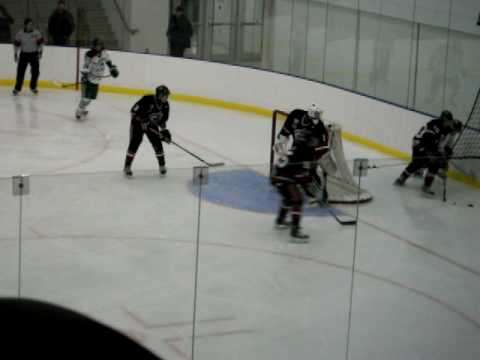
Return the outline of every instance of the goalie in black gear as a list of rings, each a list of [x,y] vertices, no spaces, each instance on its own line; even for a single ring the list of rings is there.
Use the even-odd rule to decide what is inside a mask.
[[[306,242],[309,237],[301,231],[300,225],[305,193],[309,196],[316,197],[316,191],[312,191],[312,188],[321,188],[321,180],[317,174],[318,160],[324,156],[329,150],[329,137],[328,132],[321,119],[321,111],[316,106],[312,106],[308,111],[297,109],[290,113],[278,136],[278,140],[275,146],[275,151],[278,157],[271,180],[273,185],[276,186],[282,198],[282,202],[275,223],[276,228],[286,228],[291,225],[291,234],[293,242]],[[290,212],[292,219],[291,224],[287,221],[287,216]],[[289,139],[293,145],[288,147]]]
[[[168,98],[171,92],[165,85],[157,87],[154,95],[148,95],[144,96],[135,104],[131,110],[130,139],[124,166],[124,174],[128,176],[133,176],[131,166],[137,151],[143,139],[144,133],[149,140],[154,150],[158,162],[161,176],[167,173],[165,157],[162,141],[169,143],[171,142],[171,135],[167,127],[167,122],[169,118],[169,105]]]
[[[100,81],[105,75],[106,66],[108,66],[110,74],[113,78],[117,78],[119,74],[118,68],[113,64],[107,51],[104,47],[102,41],[98,39],[94,39],[92,43],[92,47],[85,55],[83,68],[81,70],[81,99],[75,114],[77,120],[85,119],[88,113],[86,109],[91,102],[97,98]]]
[[[398,186],[403,186],[408,178],[413,174],[417,174],[427,169],[424,179],[424,183],[422,187],[422,192],[433,197],[434,193],[431,188],[435,177],[440,172],[441,176],[446,176],[446,172],[448,168],[448,162],[453,152],[451,147],[455,136],[461,130],[462,126],[461,122],[454,119],[452,114],[449,110],[444,110],[439,117],[430,121],[420,129],[413,139],[412,150],[412,159],[407,167],[395,181],[394,184]]]

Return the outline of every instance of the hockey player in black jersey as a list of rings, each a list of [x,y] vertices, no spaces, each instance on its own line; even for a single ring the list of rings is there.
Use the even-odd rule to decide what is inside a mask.
[[[435,195],[431,188],[435,177],[438,173],[440,169],[446,168],[448,164],[448,159],[452,154],[452,148],[448,145],[444,146],[443,141],[458,128],[458,123],[453,117],[452,113],[448,110],[444,110],[439,117],[430,121],[420,129],[413,139],[412,150],[412,159],[407,167],[395,181],[394,184],[401,187],[411,175],[422,169],[427,169],[422,188],[422,192],[428,195]]]
[[[278,140],[275,146],[275,151],[278,157],[271,180],[273,185],[276,186],[282,198],[282,202],[275,223],[276,228],[286,228],[291,225],[291,234],[293,242],[307,242],[309,237],[301,231],[300,225],[304,200],[302,195],[305,193],[310,196],[314,196],[309,189],[312,183],[321,181],[316,172],[318,160],[329,152],[329,137],[328,132],[321,119],[321,112],[314,104],[308,111],[297,109],[289,114],[285,123],[278,136]],[[286,220],[290,211],[292,219],[291,224]],[[291,146],[287,146],[290,140]]]
[[[162,142],[171,143],[171,135],[167,127],[167,122],[169,118],[169,104],[168,99],[170,92],[166,86],[162,85],[157,87],[154,95],[148,95],[144,96],[135,104],[131,110],[130,139],[124,166],[124,174],[127,176],[133,176],[131,166],[137,151],[145,134],[153,147],[159,164],[160,174],[164,176],[167,172]]]

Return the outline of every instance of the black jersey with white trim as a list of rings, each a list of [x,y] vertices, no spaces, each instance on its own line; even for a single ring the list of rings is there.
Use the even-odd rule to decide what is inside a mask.
[[[169,101],[163,102],[158,101],[154,95],[146,95],[141,98],[131,109],[132,116],[137,118],[144,123],[148,123],[155,119],[155,123],[161,127],[166,129],[166,123],[169,118]]]
[[[306,110],[296,109],[290,112],[279,134],[281,136],[290,137],[294,138],[292,144],[289,150],[292,154],[294,159],[298,161],[312,161],[315,154],[316,153],[321,150],[324,152],[328,151],[329,139],[329,134],[323,122],[320,120],[315,124],[308,114]]]
[[[439,152],[440,144],[444,138],[448,134],[448,130],[444,127],[441,119],[437,118],[430,121],[420,129],[417,133],[413,138],[413,147],[416,151],[420,152],[435,153]]]

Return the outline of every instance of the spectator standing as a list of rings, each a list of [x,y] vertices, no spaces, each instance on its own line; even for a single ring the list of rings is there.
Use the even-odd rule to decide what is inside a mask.
[[[53,45],[61,46],[65,46],[69,45],[69,41],[70,37],[74,31],[75,25],[72,14],[67,10],[65,8],[65,0],[60,0],[55,11],[52,14],[49,19],[48,27],[48,31]]]
[[[0,43],[11,43],[12,40],[12,36],[10,27],[14,22],[14,20],[7,10],[4,6],[0,4]]]
[[[30,89],[34,94],[38,94],[37,85],[40,72],[39,71],[39,64],[42,54],[44,40],[39,30],[34,29],[33,23],[32,19],[28,18],[24,22],[24,28],[17,33],[14,40],[14,59],[17,64],[17,75],[15,87],[13,91],[13,95],[17,96],[22,89],[26,69],[29,64],[31,68],[31,76]]]
[[[176,57],[183,57],[186,48],[190,48],[191,44],[191,38],[193,34],[193,30],[191,22],[185,14],[183,7],[177,5],[176,9],[175,14],[172,15],[170,19],[167,32],[167,36],[169,41],[170,51],[170,55]]]

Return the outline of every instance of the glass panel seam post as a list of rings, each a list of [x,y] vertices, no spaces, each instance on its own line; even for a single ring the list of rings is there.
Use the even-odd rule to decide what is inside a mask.
[[[357,0],[356,23],[355,45],[354,65],[353,72],[353,90],[357,91],[358,87],[358,82],[359,60],[359,53],[360,49],[359,45],[360,39],[360,0]]]
[[[230,15],[231,26],[230,43],[230,58],[231,56],[230,63],[236,64],[240,62],[240,56],[241,52],[239,48],[241,42],[240,40],[241,38],[243,43],[243,34],[241,34],[240,9],[240,0],[233,0],[232,9]]]
[[[17,287],[17,297],[21,299],[21,291],[22,269],[22,242],[23,236],[22,232],[23,222],[23,196],[30,194],[30,180],[28,175],[20,175],[12,177],[12,196],[19,196],[19,211],[18,234],[18,254]]]
[[[305,40],[304,44],[305,44],[304,50],[304,54],[303,75],[305,78],[307,75],[307,67],[308,47],[308,39],[310,16],[310,8],[311,0],[307,0],[306,19],[305,25],[306,27],[305,36]]]
[[[407,108],[412,107],[413,107],[414,100],[412,98],[412,102],[410,102],[410,90],[414,90],[412,88],[412,78],[413,55],[415,39],[415,30],[416,8],[416,4],[417,0],[414,0],[413,6],[412,17],[412,26],[410,45],[410,54],[409,59],[410,59],[408,75],[407,94]],[[412,106],[408,105],[412,104]]]
[[[322,81],[325,82],[326,68],[327,53],[328,45],[328,29],[329,9],[329,0],[326,0],[325,20],[325,24],[324,45],[323,65],[322,74]]]
[[[193,180],[192,182],[193,186],[198,185],[198,196],[197,219],[197,226],[195,250],[195,258],[194,281],[194,289],[192,329],[191,358],[191,360],[195,360],[195,347],[197,319],[198,299],[199,268],[200,235],[201,227],[201,214],[202,196],[202,192],[203,186],[208,184],[209,168],[205,166],[198,167],[193,167]]]
[[[447,31],[446,53],[445,55],[444,70],[443,77],[444,77],[442,93],[442,108],[445,108],[446,91],[447,83],[448,60],[449,56],[449,49],[451,32],[452,10],[453,4],[453,0],[450,0],[449,13]]]
[[[351,333],[353,309],[353,296],[355,288],[355,278],[357,258],[358,240],[359,215],[360,207],[361,181],[362,177],[367,176],[368,168],[368,159],[357,158],[354,161],[353,175],[358,177],[357,199],[356,204],[355,219],[355,223],[353,245],[353,254],[351,274],[350,291],[349,302],[348,317],[347,330],[345,354],[345,360],[349,360],[350,356],[350,347]]]
[[[292,0],[291,4],[292,4],[291,8],[290,17],[290,31],[289,52],[289,56],[288,73],[291,74],[293,73],[293,56],[292,54],[294,53],[293,48],[293,44],[295,40],[294,37],[294,18],[295,4],[295,0]]]
[[[265,32],[265,23],[266,5],[267,1],[263,0],[262,3],[262,9],[259,22],[260,21],[261,21],[260,44],[259,55],[260,57],[259,66],[262,67],[263,61],[264,48],[265,44],[264,40]]]
[[[413,99],[412,108],[415,109],[416,107],[416,101],[417,91],[418,81],[419,53],[420,45],[419,47],[421,25],[418,21],[416,28],[417,26],[416,43],[415,66],[414,75]]]

